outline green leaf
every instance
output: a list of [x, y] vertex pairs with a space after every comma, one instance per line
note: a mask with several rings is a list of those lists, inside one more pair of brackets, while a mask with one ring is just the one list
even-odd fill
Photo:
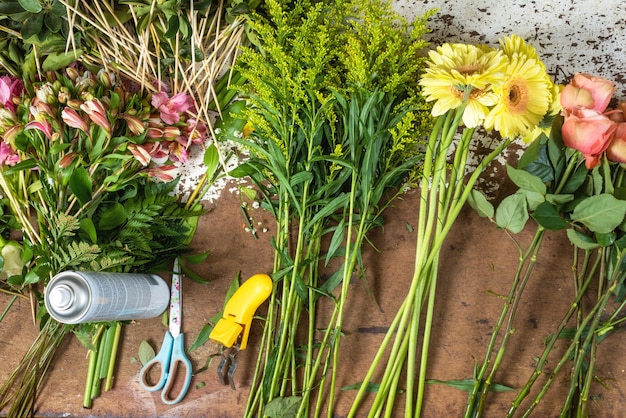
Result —
[[[372, 393], [376, 393], [378, 392], [380, 388], [380, 384], [378, 383], [369, 382], [365, 388], [365, 392]], [[354, 384], [342, 387], [341, 390], [347, 391], [348, 390], [358, 390], [362, 387], [362, 383], [357, 383], [355, 384]], [[401, 393], [400, 389], [398, 389], [397, 393]]]
[[164, 38], [169, 39], [173, 38], [176, 34], [178, 32], [179, 26], [179, 21], [178, 16], [175, 15], [170, 17], [167, 24], [167, 31], [163, 34]]
[[[204, 278], [200, 275], [189, 269], [185, 264], [181, 264], [182, 270], [184, 273], [186, 277], [195, 282], [201, 284], [207, 284], [211, 281]], [[185, 261], [187, 262], [188, 261], [187, 257], [185, 257]]]
[[341, 219], [336, 227], [328, 247], [327, 253], [325, 261], [325, 266], [327, 266], [330, 261], [335, 255], [337, 250], [343, 242], [345, 237], [345, 219]]
[[93, 244], [97, 244], [97, 232], [94, 224], [92, 219], [87, 217], [80, 220], [80, 232], [87, 236]]
[[607, 247], [612, 245], [615, 242], [617, 235], [613, 232], [609, 233], [597, 233], [595, 234], [595, 238], [599, 245], [603, 247]]
[[539, 193], [545, 196], [546, 190], [546, 186], [542, 179], [524, 170], [517, 169], [507, 164], [506, 167], [507, 175], [519, 188]]
[[27, 285], [38, 283], [40, 280], [40, 278], [36, 270], [37, 269], [33, 269], [28, 271], [24, 277], [23, 286], [29, 286]]
[[523, 194], [515, 194], [505, 198], [498, 207], [495, 215], [496, 223], [500, 228], [507, 229], [514, 233], [518, 233], [522, 231], [529, 217], [527, 208], [526, 199]]
[[240, 273], [239, 271], [233, 280], [232, 280], [230, 285], [226, 292], [225, 297], [224, 306], [224, 308], [229, 300], [239, 288], [240, 287], [240, 283], [241, 277], [240, 278]]
[[55, 33], [59, 32], [62, 26], [62, 18], [51, 13], [45, 13], [44, 19], [44, 23], [50, 32]]
[[156, 353], [153, 347], [146, 341], [143, 339], [140, 343], [138, 351], [138, 355], [140, 363], [144, 365], [156, 356]]
[[22, 7], [25, 10], [31, 13], [35, 14], [40, 12], [43, 8], [41, 2], [38, 0], [18, 0], [18, 2]]
[[565, 220], [561, 218], [555, 207], [551, 204], [547, 202], [543, 202], [534, 211], [531, 216], [536, 220], [538, 224], [549, 230], [555, 231], [567, 228], [568, 224]]
[[[432, 379], [429, 379], [425, 382], [432, 384], [443, 384], [464, 391], [472, 391], [475, 383], [474, 379], [456, 380], [450, 380], [444, 381]], [[514, 389], [510, 387], [499, 384], [492, 384], [489, 390], [492, 392], [502, 392], [513, 391]]]
[[207, 250], [200, 253], [196, 254], [185, 255], [184, 258], [186, 262], [193, 264], [199, 264], [205, 261], [208, 257], [211, 251]]
[[572, 244], [579, 248], [583, 250], [592, 250], [597, 248], [601, 246], [592, 239], [586, 235], [580, 232], [573, 229], [567, 229], [567, 234], [568, 238]]
[[[0, 4], [0, 15], [19, 15], [26, 14], [24, 8], [16, 1], [2, 1]], [[13, 17], [13, 19], [20, 20], [24, 20], [17, 18]]]
[[37, 161], [33, 158], [29, 158], [29, 159], [22, 161], [11, 167], [5, 171], [5, 174], [10, 175], [14, 174], [20, 171], [29, 170], [37, 166]]
[[219, 159], [219, 152], [217, 148], [213, 143], [205, 150], [203, 161], [206, 168], [206, 173], [207, 179], [214, 179], [216, 173], [220, 164]]
[[601, 195], [592, 196], [580, 202], [574, 209], [570, 219], [581, 223], [588, 227], [592, 232], [607, 233], [612, 231], [622, 223], [626, 214], [626, 201], [622, 201], [609, 194], [599, 194]]
[[266, 405], [265, 410], [265, 416], [268, 418], [298, 418], [297, 414], [301, 401], [301, 397], [297, 396], [292, 396], [288, 397], [277, 397], [273, 399]]
[[476, 189], [472, 189], [469, 196], [467, 201], [470, 206], [475, 210], [476, 210], [480, 217], [485, 217], [493, 220], [495, 210], [493, 205], [489, 202], [484, 194]]
[[214, 324], [213, 326], [212, 323], [206, 323], [203, 327], [198, 334], [190, 347], [188, 351], [192, 352], [203, 345], [208, 341], [210, 335], [214, 328]]
[[517, 166], [518, 169], [522, 169], [540, 178], [544, 183], [551, 182], [554, 178], [554, 169], [548, 156], [547, 146], [539, 141], [534, 141], [520, 159]]
[[537, 192], [524, 189], [520, 189], [516, 192], [525, 196], [527, 205], [529, 211], [533, 211], [541, 204], [545, 202], [545, 198], [543, 194]]
[[547, 201], [554, 205], [560, 205], [571, 202], [574, 198], [574, 194], [546, 194], [546, 201]]
[[91, 200], [92, 196], [92, 183], [88, 173], [86, 169], [82, 166], [77, 166], [73, 171], [70, 178], [69, 185], [71, 190], [78, 199], [80, 203], [84, 205]]
[[34, 14], [29, 17], [24, 23], [21, 29], [20, 33], [24, 40], [28, 40], [32, 37], [38, 35], [42, 32], [43, 25], [43, 21], [44, 17], [43, 14]]
[[124, 206], [118, 202], [114, 202], [113, 204], [106, 208], [98, 222], [98, 228], [104, 230], [111, 230], [123, 224], [127, 219], [127, 215]]

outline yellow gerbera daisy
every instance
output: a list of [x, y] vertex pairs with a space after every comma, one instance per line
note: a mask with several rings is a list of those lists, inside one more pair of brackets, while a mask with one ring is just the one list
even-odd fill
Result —
[[551, 133], [552, 124], [555, 117], [561, 112], [562, 108], [560, 101], [560, 93], [564, 85], [552, 84], [551, 89], [550, 106], [549, 110], [544, 117], [536, 127], [525, 134], [522, 137], [523, 142], [530, 143], [537, 139], [543, 134], [547, 137], [549, 137]]
[[467, 100], [467, 106], [463, 115], [463, 123], [469, 127], [476, 127], [483, 121], [489, 110], [497, 101], [497, 97], [491, 89], [491, 85], [500, 82], [507, 61], [502, 52], [483, 45], [459, 44], [443, 44], [434, 51], [430, 51], [428, 67], [420, 81], [426, 101], [435, 101], [432, 112], [433, 116], [440, 116], [449, 110], [458, 108]]
[[546, 72], [545, 67], [541, 61], [521, 55], [515, 54], [506, 69], [506, 77], [504, 83], [498, 86], [494, 86], [494, 91], [499, 95], [499, 101], [491, 110], [485, 120], [484, 127], [489, 130], [496, 129], [503, 137], [512, 138], [526, 134], [537, 126], [550, 108], [552, 89], [552, 83]]
[[502, 51], [507, 57], [512, 58], [516, 54], [525, 56], [529, 59], [534, 59], [540, 61], [537, 53], [534, 47], [531, 46], [526, 43], [523, 38], [518, 35], [512, 35], [509, 37], [505, 37], [499, 41]]

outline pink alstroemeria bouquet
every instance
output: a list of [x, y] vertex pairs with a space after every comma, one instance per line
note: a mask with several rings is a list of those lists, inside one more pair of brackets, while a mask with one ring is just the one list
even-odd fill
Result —
[[15, 371], [0, 389], [0, 411], [10, 404], [9, 415], [18, 416], [32, 415], [37, 391], [58, 345], [68, 331], [73, 331], [89, 350], [92, 358], [105, 351], [112, 367], [88, 371], [84, 407], [90, 407], [92, 399], [98, 396], [100, 378], [107, 378], [107, 390], [110, 386], [121, 324], [83, 324], [76, 326], [61, 325], [48, 317], [42, 299], [42, 289], [53, 275], [64, 270], [139, 272], [159, 271], [168, 267], [167, 263], [186, 249], [195, 229], [195, 221], [200, 214], [195, 205], [183, 205], [174, 194], [177, 166], [187, 161], [190, 146], [205, 142], [207, 127], [195, 117], [193, 99], [183, 92], [171, 97], [163, 85], [156, 94], [104, 70], [94, 73], [72, 65], [61, 72], [43, 73], [33, 83], [6, 76], [0, 77], [0, 185], [5, 223], [0, 224], [3, 240], [3, 277], [0, 290], [13, 295], [8, 307], [20, 296], [29, 296], [33, 305], [33, 316], [40, 321], [40, 335]]

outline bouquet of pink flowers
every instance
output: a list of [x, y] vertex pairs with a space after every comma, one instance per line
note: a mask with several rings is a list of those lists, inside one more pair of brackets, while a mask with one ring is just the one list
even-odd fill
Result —
[[[11, 403], [9, 414], [23, 415], [32, 413], [37, 389], [60, 341], [68, 331], [74, 332], [94, 356], [100, 350], [117, 351], [115, 346], [102, 347], [104, 327], [116, 327], [119, 336], [119, 324], [85, 324], [70, 326], [57, 323], [48, 317], [40, 290], [57, 273], [64, 270], [139, 272], [158, 271], [186, 248], [195, 230], [195, 221], [201, 212], [192, 202], [184, 206], [173, 193], [177, 166], [188, 160], [190, 145], [205, 143], [207, 127], [194, 114], [194, 102], [185, 92], [171, 96], [163, 84], [157, 92], [147, 91], [102, 69], [97, 74], [72, 65], [64, 71], [44, 73], [32, 83], [7, 76], [0, 77], [0, 190], [7, 209], [2, 224], [1, 289], [14, 295], [10, 305], [19, 295], [29, 296], [33, 305], [33, 317], [41, 320], [41, 335], [0, 390], [0, 409]], [[86, 387], [84, 406], [89, 407], [100, 388]]]

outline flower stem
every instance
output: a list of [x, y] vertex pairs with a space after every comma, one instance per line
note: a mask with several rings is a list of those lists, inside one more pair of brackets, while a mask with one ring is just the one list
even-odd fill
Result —
[[[569, 309], [562, 319], [555, 332], [546, 342], [543, 354], [538, 361], [535, 370], [512, 404], [507, 416], [512, 417], [522, 402], [529, 393], [534, 383], [543, 372], [543, 368], [551, 351], [559, 336], [565, 328], [571, 318], [577, 310], [584, 295], [593, 278], [593, 275], [589, 275], [581, 287]], [[573, 343], [561, 360], [563, 363], [575, 347]], [[580, 326], [584, 327], [578, 329], [576, 339], [580, 338], [580, 334], [587, 322], [582, 322]], [[555, 367], [553, 374], [558, 371]], [[560, 369], [562, 364], [556, 366]], [[547, 386], [545, 390], [547, 391]], [[532, 408], [536, 406], [535, 404]]]

